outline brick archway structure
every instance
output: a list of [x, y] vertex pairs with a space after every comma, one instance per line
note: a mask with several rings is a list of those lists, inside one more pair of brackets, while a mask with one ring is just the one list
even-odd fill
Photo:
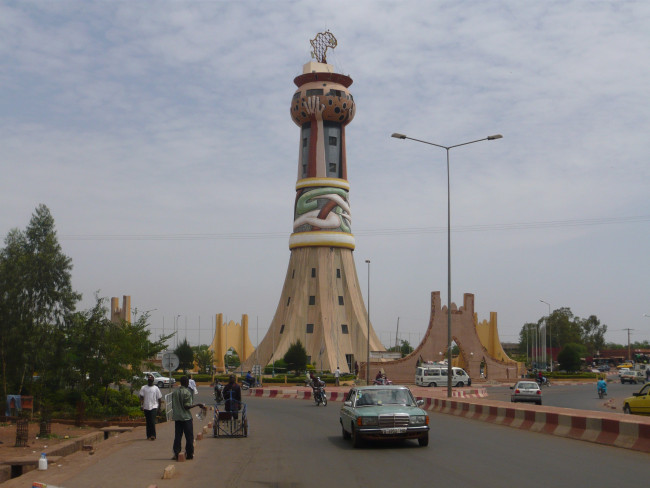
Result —
[[[501, 380], [513, 380], [520, 377], [523, 371], [523, 364], [510, 359], [501, 348], [496, 323], [496, 312], [491, 312], [489, 321], [477, 322], [474, 310], [474, 294], [465, 293], [463, 301], [463, 305], [459, 310], [452, 301], [452, 338], [459, 348], [460, 354], [454, 364], [463, 367], [474, 381], [480, 381], [480, 365], [484, 362], [488, 379]], [[413, 383], [418, 362], [425, 361], [439, 361], [443, 359], [447, 344], [447, 306], [441, 306], [440, 291], [431, 293], [431, 311], [429, 325], [422, 341], [412, 353], [398, 360], [370, 361], [371, 379], [375, 376], [379, 369], [383, 369], [389, 379], [397, 383]], [[365, 362], [361, 365], [360, 378], [365, 378]]]

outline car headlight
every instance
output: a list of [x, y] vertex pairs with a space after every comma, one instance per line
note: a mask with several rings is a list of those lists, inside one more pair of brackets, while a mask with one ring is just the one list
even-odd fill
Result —
[[409, 417], [409, 424], [412, 425], [424, 425], [427, 419], [427, 416], [423, 415], [415, 415]]
[[363, 426], [371, 426], [378, 425], [378, 417], [374, 416], [375, 417], [365, 416], [363, 417], [359, 417], [358, 420], [358, 425]]

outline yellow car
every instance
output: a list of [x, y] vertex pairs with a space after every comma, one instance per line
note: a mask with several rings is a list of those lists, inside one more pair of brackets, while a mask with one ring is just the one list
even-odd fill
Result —
[[623, 412], [627, 414], [650, 415], [650, 383], [646, 383], [638, 393], [633, 393], [633, 396], [625, 399], [623, 403]]
[[632, 363], [624, 362], [626, 363], [622, 363], [616, 366], [618, 370], [619, 369], [624, 368], [633, 369], [634, 365]]

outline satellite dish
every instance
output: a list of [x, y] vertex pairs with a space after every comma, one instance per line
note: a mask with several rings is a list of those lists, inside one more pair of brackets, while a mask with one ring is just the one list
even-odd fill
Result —
[[175, 371], [178, 367], [180, 362], [179, 358], [176, 354], [172, 353], [164, 353], [162, 359], [162, 365], [164, 370], [171, 371]]

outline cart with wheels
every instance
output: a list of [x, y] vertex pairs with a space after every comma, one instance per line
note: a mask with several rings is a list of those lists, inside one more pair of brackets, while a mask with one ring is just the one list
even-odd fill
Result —
[[215, 406], [214, 414], [213, 433], [213, 437], [247, 437], [248, 433], [248, 425], [246, 404], [232, 399], [227, 411], [223, 406], [220, 411], [218, 405]]

